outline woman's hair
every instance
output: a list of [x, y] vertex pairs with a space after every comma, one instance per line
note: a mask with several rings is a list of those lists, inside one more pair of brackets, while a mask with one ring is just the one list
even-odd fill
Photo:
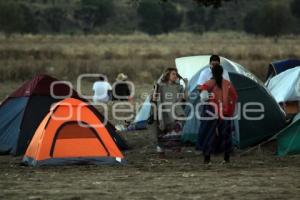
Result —
[[99, 79], [101, 81], [105, 81], [105, 78], [102, 76], [100, 76]]
[[217, 65], [213, 67], [212, 70], [213, 79], [215, 79], [217, 86], [219, 86], [221, 89], [222, 87], [223, 73], [223, 69], [221, 65]]
[[164, 73], [161, 81], [164, 82], [168, 82], [170, 77], [171, 72], [174, 71], [177, 73], [178, 78], [182, 78], [181, 77], [178, 73], [178, 72], [177, 68], [171, 67], [169, 68], [167, 68]]

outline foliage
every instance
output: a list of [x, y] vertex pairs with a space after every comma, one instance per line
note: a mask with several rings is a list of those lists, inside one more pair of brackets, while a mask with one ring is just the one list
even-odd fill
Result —
[[92, 7], [93, 8], [96, 10], [92, 10], [92, 14], [95, 21], [95, 25], [101, 26], [102, 25], [114, 14], [114, 4], [113, 0], [81, 0], [82, 9], [83, 9], [85, 13], [89, 8], [90, 11]]
[[276, 36], [292, 32], [294, 23], [293, 16], [291, 15], [287, 6], [280, 4], [267, 4], [267, 5], [259, 9], [257, 9], [249, 13], [248, 14], [245, 18], [244, 22], [245, 30], [246, 31], [250, 33], [259, 34], [267, 36]]
[[0, 30], [9, 35], [10, 34], [14, 32], [21, 32], [21, 31], [24, 26], [24, 20], [22, 15], [21, 10], [19, 5], [12, 1], [7, 1], [1, 0], [0, 3]]
[[56, 32], [60, 32], [62, 23], [63, 22], [66, 15], [63, 9], [59, 7], [48, 7], [44, 12], [44, 17], [47, 22], [50, 26], [52, 31]]
[[161, 3], [163, 15], [161, 23], [163, 31], [163, 32], [167, 33], [179, 27], [181, 24], [183, 17], [174, 4], [169, 2]]
[[291, 6], [291, 10], [294, 16], [296, 16], [300, 21], [300, 1], [298, 0], [293, 0], [291, 3], [290, 8]]
[[141, 1], [137, 10], [138, 15], [141, 19], [139, 26], [141, 30], [146, 32], [150, 34], [157, 34], [162, 33], [163, 30], [162, 29], [161, 23], [163, 16], [163, 12], [159, 3], [157, 0], [145, 0]]
[[202, 33], [209, 31], [222, 31], [226, 30], [237, 31], [245, 31], [249, 33], [269, 36], [289, 34], [298, 34], [300, 31], [300, 13], [299, 9], [300, 5], [299, 0], [283, 0], [277, 1], [267, 0], [263, 1], [257, 0], [176, 0], [69, 0], [62, 1], [58, 0], [5, 0], [0, 0], [0, 32], [8, 34], [15, 33], [50, 33], [79, 34], [83, 32], [87, 34], [92, 33], [110, 33], [114, 34], [121, 33], [132, 33], [138, 30], [153, 35], [178, 31]]

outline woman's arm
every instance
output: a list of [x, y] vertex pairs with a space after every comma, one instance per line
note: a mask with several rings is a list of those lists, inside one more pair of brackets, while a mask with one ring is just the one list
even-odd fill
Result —
[[213, 88], [214, 84], [214, 81], [212, 80], [210, 80], [206, 82], [201, 85], [198, 86], [199, 93], [200, 92], [203, 90], [205, 90], [209, 91]]

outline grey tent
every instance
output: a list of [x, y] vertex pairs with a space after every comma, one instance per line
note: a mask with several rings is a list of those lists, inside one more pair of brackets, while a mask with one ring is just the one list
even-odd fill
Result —
[[[250, 72], [240, 65], [225, 58], [221, 58], [221, 65], [229, 72], [230, 80], [236, 88], [239, 96], [238, 103], [243, 110], [248, 104], [251, 109], [255, 109], [259, 108], [252, 103], [260, 103], [264, 109], [264, 113], [254, 112], [247, 115], [252, 118], [247, 120], [245, 115], [241, 115], [240, 119], [234, 121], [234, 136], [236, 145], [240, 148], [245, 148], [256, 144], [263, 140], [272, 136], [284, 127], [285, 123], [285, 117], [284, 113], [265, 87], [264, 87], [263, 83]], [[196, 89], [197, 85], [197, 80], [202, 70], [209, 67], [209, 55], [205, 56], [197, 56], [178, 58], [176, 60], [176, 65], [180, 74], [190, 80], [188, 87], [190, 94], [189, 102], [195, 105], [199, 102], [199, 95]], [[194, 114], [192, 118], [185, 123], [183, 133], [183, 142], [188, 142], [195, 143], [198, 132], [200, 123], [195, 114]], [[251, 120], [254, 118], [258, 118], [263, 115], [262, 119], [256, 120]], [[190, 115], [189, 110], [187, 110], [187, 114]], [[196, 109], [195, 112], [199, 112]]]

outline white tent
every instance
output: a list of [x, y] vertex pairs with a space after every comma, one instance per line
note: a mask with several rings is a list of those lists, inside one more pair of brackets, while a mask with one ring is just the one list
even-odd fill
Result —
[[300, 101], [300, 66], [285, 71], [275, 76], [268, 82], [268, 86], [267, 87], [271, 93], [272, 95], [279, 104], [279, 102], [296, 101]]
[[[209, 63], [210, 55], [203, 55], [199, 56], [193, 56], [177, 58], [175, 60], [176, 66], [178, 70], [178, 72], [183, 78], [187, 78], [189, 81], [188, 88], [189, 92], [193, 91], [196, 87], [198, 78], [202, 70], [203, 69], [209, 67]], [[250, 78], [256, 82], [260, 84], [262, 84], [262, 82], [255, 76], [241, 65], [221, 56], [221, 66], [229, 72], [237, 73], [245, 76]]]

